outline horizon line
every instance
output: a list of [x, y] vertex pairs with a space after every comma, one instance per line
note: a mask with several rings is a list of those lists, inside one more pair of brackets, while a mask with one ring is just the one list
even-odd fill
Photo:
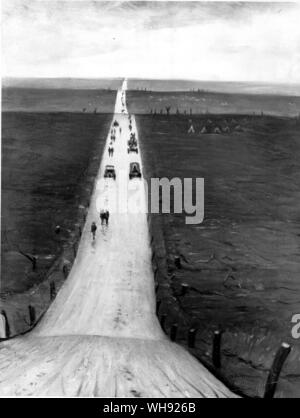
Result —
[[99, 80], [103, 79], [108, 80], [117, 80], [121, 79], [134, 80], [150, 80], [173, 81], [186, 81], [203, 82], [226, 83], [246, 83], [269, 84], [278, 85], [283, 84], [296, 85], [300, 86], [300, 82], [290, 81], [277, 81], [239, 80], [220, 80], [206, 79], [184, 78], [177, 78], [143, 77], [129, 77], [119, 76], [111, 77], [107, 76], [99, 77], [83, 77], [63, 76], [59, 77], [53, 76], [40, 76], [36, 77], [32, 76], [2, 76], [1, 79], [3, 80], [7, 79], [11, 79], [44, 80], [48, 80], [46, 79], [55, 80], [63, 79], [74, 80]]

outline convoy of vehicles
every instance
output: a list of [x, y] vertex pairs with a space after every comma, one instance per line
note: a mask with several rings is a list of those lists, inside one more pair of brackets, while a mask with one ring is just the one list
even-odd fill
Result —
[[[131, 117], [129, 117], [129, 125], [131, 126], [129, 139], [127, 142], [128, 147], [127, 150], [128, 154], [130, 153], [134, 153], [138, 154], [138, 145], [136, 136], [136, 132], [132, 132], [132, 124]], [[142, 177], [140, 165], [138, 162], [131, 162], [129, 166], [129, 179], [138, 178]], [[116, 171], [114, 165], [105, 165], [104, 178], [111, 178], [116, 179]], [[115, 135], [115, 128], [120, 126], [118, 121], [114, 120], [113, 124], [112, 135], [114, 135], [114, 142], [116, 138]], [[111, 140], [109, 151], [109, 156], [113, 156], [113, 152], [110, 152], [111, 146], [113, 142]], [[121, 134], [121, 128], [120, 131]]]
[[113, 178], [115, 181], [116, 177], [116, 174], [115, 169], [113, 165], [106, 165], [104, 173], [104, 178]]

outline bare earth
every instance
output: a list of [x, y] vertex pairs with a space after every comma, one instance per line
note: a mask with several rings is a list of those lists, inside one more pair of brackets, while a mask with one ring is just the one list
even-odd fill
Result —
[[[300, 393], [300, 340], [292, 338], [292, 316], [300, 311], [299, 292], [300, 257], [299, 253], [300, 165], [299, 119], [282, 117], [243, 115], [165, 115], [139, 115], [137, 119], [144, 161], [145, 177], [190, 178], [203, 177], [205, 182], [205, 193], [204, 222], [198, 225], [185, 225], [185, 214], [169, 214], [159, 215], [166, 252], [164, 256], [166, 267], [160, 283], [164, 293], [158, 291], [158, 299], [161, 299], [160, 314], [167, 313], [165, 328], [169, 334], [172, 323], [178, 323], [178, 340], [185, 346], [188, 327], [198, 328], [196, 343], [197, 354], [206, 364], [211, 364], [213, 330], [223, 329], [221, 371], [228, 381], [250, 396], [263, 396], [266, 379], [276, 352], [283, 340], [291, 345], [292, 350], [283, 368], [276, 393], [277, 397], [299, 397]], [[209, 118], [213, 126], [230, 125], [230, 133], [199, 133]], [[181, 297], [181, 282], [190, 285], [189, 291]], [[190, 118], [193, 122], [196, 134], [187, 134]], [[181, 269], [174, 265], [174, 256], [181, 256]], [[239, 124], [240, 130], [234, 129]], [[154, 228], [153, 235], [158, 235]], [[162, 286], [168, 282], [169, 287]]]
[[[30, 335], [2, 343], [0, 353], [0, 395], [25, 396], [113, 396], [182, 397], [227, 397], [235, 396], [186, 351], [168, 340], [162, 332], [155, 314], [154, 289], [147, 221], [145, 211], [145, 192], [143, 183], [136, 179], [128, 181], [128, 165], [131, 160], [140, 162], [140, 155], [127, 154], [127, 141], [129, 134], [126, 106], [121, 104], [121, 96], [125, 99], [126, 81], [117, 96], [115, 116], [122, 128], [122, 134], [117, 135], [114, 158], [109, 158], [107, 153], [108, 139], [77, 256], [70, 276], [42, 321]], [[107, 207], [111, 213], [111, 221], [108, 229], [99, 226], [99, 211], [100, 207]], [[112, 162], [116, 167], [117, 180], [102, 181], [104, 166]], [[98, 227], [96, 242], [92, 243], [90, 233], [91, 221], [97, 221]], [[134, 201], [139, 214], [129, 213], [128, 205], [130, 195]], [[118, 211], [113, 212], [112, 201], [116, 195]]]

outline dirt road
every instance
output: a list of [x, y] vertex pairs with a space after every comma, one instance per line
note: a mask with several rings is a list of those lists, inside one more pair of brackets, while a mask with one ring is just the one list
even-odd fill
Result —
[[[132, 131], [138, 137], [134, 117], [128, 115], [126, 105], [126, 79], [116, 98], [115, 113], [107, 141], [76, 259], [68, 279], [38, 327], [26, 336], [2, 343], [0, 347], [0, 396], [54, 396], [161, 397], [228, 397], [233, 395], [187, 352], [177, 345], [169, 341], [162, 331], [155, 314], [155, 294], [146, 214], [144, 184], [139, 178], [129, 179], [129, 162], [138, 162], [142, 168], [140, 153], [127, 153], [127, 141]], [[109, 226], [101, 225], [99, 215], [100, 209], [108, 209], [110, 213]], [[114, 165], [116, 178], [103, 179], [105, 165]], [[92, 221], [97, 223], [96, 238], [93, 242], [90, 230]], [[113, 156], [109, 156], [108, 147], [114, 147]], [[111, 133], [116, 137], [111, 142]]]

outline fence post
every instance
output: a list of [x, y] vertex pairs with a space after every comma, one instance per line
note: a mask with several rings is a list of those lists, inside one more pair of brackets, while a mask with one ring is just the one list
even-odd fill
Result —
[[177, 325], [176, 323], [172, 325], [171, 328], [170, 333], [170, 337], [171, 341], [176, 341], [177, 331], [178, 327], [178, 323]]
[[156, 315], [158, 315], [160, 306], [161, 304], [161, 300], [157, 300], [156, 305]]
[[291, 350], [291, 349], [290, 345], [284, 342], [278, 350], [276, 354], [271, 368], [268, 377], [265, 388], [264, 398], [269, 399], [273, 398], [275, 393], [280, 374], [282, 367]]
[[198, 330], [194, 328], [190, 328], [188, 332], [188, 347], [190, 348], [194, 348], [195, 346], [195, 340], [197, 331]]
[[51, 301], [55, 298], [56, 294], [55, 282], [53, 281], [51, 281], [50, 284], [50, 299]]
[[184, 296], [187, 292], [189, 288], [189, 285], [184, 283], [182, 283], [181, 286], [181, 296]]
[[32, 258], [32, 271], [36, 271], [37, 263], [37, 258], [38, 257], [34, 256]]
[[64, 278], [67, 278], [68, 276], [68, 269], [67, 264], [64, 264], [63, 266], [63, 270]]
[[179, 256], [175, 256], [174, 259], [174, 263], [176, 267], [176, 268], [180, 269], [182, 268], [181, 261], [180, 257]]
[[162, 327], [163, 331], [165, 331], [164, 324], [165, 326], [165, 321], [167, 316], [166, 314], [162, 314], [161, 318], [160, 319], [161, 329]]
[[1, 313], [4, 319], [5, 325], [4, 323], [5, 338], [9, 338], [10, 336], [10, 328], [8, 318], [5, 310], [1, 310]]
[[214, 331], [213, 345], [213, 349], [212, 358], [213, 364], [215, 368], [220, 368], [221, 366], [221, 342], [222, 332], [219, 330], [215, 330], [217, 331]]
[[28, 308], [29, 310], [29, 320], [30, 326], [31, 328], [34, 324], [36, 319], [36, 315], [35, 308], [31, 305], [30, 304]]

